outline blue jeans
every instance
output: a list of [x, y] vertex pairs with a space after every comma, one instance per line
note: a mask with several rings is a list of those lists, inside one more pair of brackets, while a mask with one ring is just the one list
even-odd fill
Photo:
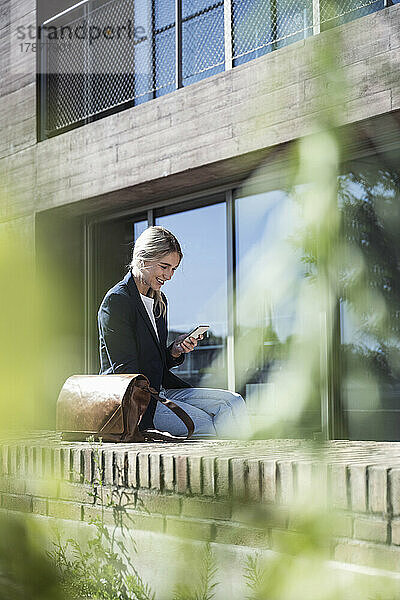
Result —
[[[239, 439], [248, 438], [250, 433], [250, 424], [245, 402], [239, 394], [225, 390], [206, 388], [183, 388], [181, 389], [161, 389], [160, 395], [173, 401], [187, 412], [194, 422], [195, 428], [193, 438], [218, 438]], [[158, 402], [154, 418], [154, 424], [157, 429], [179, 436], [187, 434], [186, 427], [178, 417], [164, 405]]]

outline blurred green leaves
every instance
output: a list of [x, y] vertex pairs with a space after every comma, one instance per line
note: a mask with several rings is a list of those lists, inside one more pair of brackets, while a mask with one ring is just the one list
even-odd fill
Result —
[[34, 258], [32, 254], [32, 239], [22, 226], [20, 231], [18, 222], [14, 228], [3, 226], [0, 232], [0, 279], [2, 283], [2, 292], [0, 296], [0, 320], [1, 342], [0, 373], [0, 408], [2, 416], [0, 428], [6, 431], [31, 427], [34, 419], [34, 399], [36, 376], [40, 351], [37, 345], [36, 333], [38, 326], [38, 305], [36, 292], [38, 283], [35, 279], [34, 266]]
[[64, 596], [59, 585], [59, 577], [54, 565], [46, 555], [44, 549], [46, 542], [42, 529], [38, 523], [25, 519], [22, 515], [18, 517], [2, 514], [0, 518], [0, 600], [64, 600]]

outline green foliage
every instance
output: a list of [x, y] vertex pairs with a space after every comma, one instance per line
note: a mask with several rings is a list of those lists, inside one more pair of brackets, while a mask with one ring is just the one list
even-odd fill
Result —
[[43, 535], [39, 528], [22, 517], [16, 518], [9, 515], [2, 515], [0, 519], [0, 600], [63, 600], [62, 592], [59, 586], [59, 579], [52, 563], [43, 552], [44, 540]]
[[259, 559], [256, 557], [249, 556], [246, 561], [244, 569], [244, 578], [250, 593], [247, 597], [248, 600], [261, 600], [262, 596], [265, 599], [263, 594], [266, 584], [266, 572], [265, 568], [261, 567], [259, 563]]
[[48, 554], [59, 570], [61, 580], [61, 586], [68, 600], [78, 600], [85, 598], [96, 600], [113, 600], [117, 598], [123, 600], [154, 600], [154, 595], [130, 562], [130, 557], [123, 541], [115, 541], [114, 535], [108, 529], [101, 520], [100, 518], [91, 522], [96, 528], [95, 536], [87, 542], [87, 548], [83, 549], [80, 543], [73, 539], [68, 539], [66, 543], [62, 543], [60, 539], [55, 543], [55, 549]]
[[184, 584], [177, 585], [174, 593], [173, 600], [214, 600], [216, 587], [220, 584], [216, 581], [217, 567], [214, 554], [212, 552], [210, 544], [207, 544], [204, 550], [201, 561], [199, 571], [197, 575], [198, 583], [191, 586]]

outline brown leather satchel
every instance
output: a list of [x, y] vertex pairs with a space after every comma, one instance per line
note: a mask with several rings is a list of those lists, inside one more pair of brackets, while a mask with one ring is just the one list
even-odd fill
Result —
[[[73, 441], [81, 441], [91, 436], [104, 441], [121, 442], [138, 442], [158, 440], [171, 441], [183, 441], [189, 438], [194, 432], [194, 423], [188, 414], [173, 402], [159, 396], [155, 389], [151, 388], [149, 381], [144, 375], [117, 374], [115, 375], [77, 375], [69, 377], [62, 387], [57, 403], [56, 430], [62, 432], [63, 439]], [[144, 413], [152, 397], [161, 402], [176, 414], [184, 423], [188, 431], [186, 436], [174, 436], [166, 432], [151, 430], [140, 431], [139, 426]]]

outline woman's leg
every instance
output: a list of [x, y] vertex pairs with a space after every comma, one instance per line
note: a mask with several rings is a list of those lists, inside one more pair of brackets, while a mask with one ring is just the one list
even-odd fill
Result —
[[[189, 414], [193, 421], [195, 426], [195, 430], [191, 439], [196, 438], [216, 438], [216, 431], [213, 423], [213, 419], [208, 413], [201, 409], [181, 401], [174, 399], [174, 402]], [[158, 401], [154, 417], [154, 425], [156, 429], [163, 431], [167, 431], [173, 435], [180, 436], [184, 436], [187, 432], [186, 427], [179, 417], [164, 405]]]
[[248, 438], [251, 432], [250, 423], [246, 406], [244, 400], [239, 394], [225, 390], [206, 388], [183, 388], [181, 389], [172, 389], [164, 390], [165, 396], [175, 402], [179, 401], [183, 403], [183, 408], [188, 405], [206, 412], [211, 418], [218, 438]]

